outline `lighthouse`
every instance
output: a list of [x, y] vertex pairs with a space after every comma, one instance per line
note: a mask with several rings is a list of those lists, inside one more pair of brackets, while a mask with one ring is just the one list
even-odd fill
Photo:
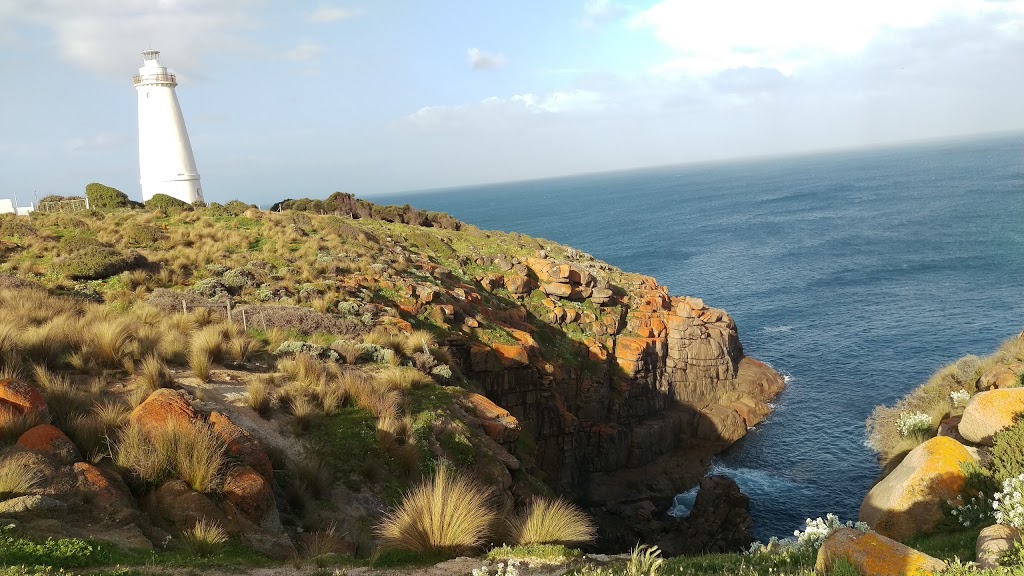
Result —
[[142, 52], [144, 64], [134, 78], [134, 85], [138, 93], [139, 144], [140, 179], [143, 202], [147, 201], [156, 194], [164, 194], [191, 203], [203, 200], [200, 178], [175, 89], [177, 84], [175, 75], [168, 72], [159, 62], [159, 51], [147, 50]]

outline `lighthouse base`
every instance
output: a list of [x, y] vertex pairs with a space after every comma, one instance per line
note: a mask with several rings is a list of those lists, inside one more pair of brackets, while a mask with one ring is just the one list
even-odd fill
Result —
[[176, 198], [190, 204], [204, 201], [199, 178], [197, 174], [196, 176], [170, 180], [140, 180], [143, 202], [147, 201], [157, 194], [162, 194]]

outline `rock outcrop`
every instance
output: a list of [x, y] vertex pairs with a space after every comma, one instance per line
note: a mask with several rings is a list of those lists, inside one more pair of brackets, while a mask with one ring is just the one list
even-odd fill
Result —
[[980, 569], [988, 570], [1000, 567], [1002, 557], [1013, 549], [1016, 544], [1022, 542], [1022, 535], [1016, 528], [997, 524], [982, 529], [976, 542], [976, 561]]
[[930, 439], [913, 449], [893, 471], [869, 491], [860, 508], [860, 519], [880, 534], [899, 540], [905, 540], [917, 534], [932, 532], [944, 517], [942, 506], [947, 501], [955, 500], [960, 493], [966, 479], [961, 464], [975, 461], [969, 451], [954, 439], [942, 436]]
[[961, 436], [971, 443], [991, 445], [996, 433], [1012, 425], [1019, 413], [1024, 412], [1024, 388], [1009, 388], [1005, 389], [995, 389], [979, 393], [971, 398], [958, 425], [958, 430]]
[[819, 549], [815, 568], [817, 572], [824, 573], [832, 569], [839, 559], [845, 560], [861, 574], [867, 576], [931, 576], [944, 571], [947, 567], [946, 563], [877, 533], [871, 532], [863, 532], [850, 528], [840, 528], [831, 534]]
[[[651, 277], [609, 271], [596, 262], [558, 262], [543, 258], [528, 258], [523, 261], [528, 275], [540, 289], [525, 304], [526, 317], [514, 312], [483, 315], [516, 341], [452, 346], [463, 354], [462, 366], [469, 369], [469, 377], [481, 385], [486, 398], [516, 421], [535, 453], [515, 455], [558, 491], [580, 496], [585, 505], [602, 508], [601, 515], [618, 509], [621, 519], [653, 516], [652, 535], [676, 492], [691, 488], [707, 467], [698, 454], [718, 452], [744, 436], [748, 428], [763, 420], [771, 412], [768, 402], [784, 388], [783, 378], [768, 366], [744, 355], [734, 320], [724, 311], [712, 308], [697, 298], [673, 297]], [[649, 466], [687, 471], [636, 498], [629, 471]], [[573, 341], [568, 357], [558, 357], [540, 344], [547, 323], [563, 333], [554, 337], [566, 341], [568, 332], [593, 336]], [[493, 439], [505, 443], [513, 432], [497, 422], [493, 408], [490, 415], [478, 416]], [[624, 549], [636, 541], [614, 543]]]

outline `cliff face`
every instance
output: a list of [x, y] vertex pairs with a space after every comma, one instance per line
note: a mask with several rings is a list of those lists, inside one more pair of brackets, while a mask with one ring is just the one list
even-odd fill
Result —
[[[606, 544], [613, 545], [672, 531], [672, 523], [663, 514], [673, 495], [695, 484], [707, 467], [710, 456], [743, 437], [748, 429], [770, 413], [769, 401], [783, 389], [783, 378], [764, 364], [744, 356], [734, 321], [726, 312], [706, 306], [699, 298], [672, 297], [651, 277], [621, 273], [596, 261], [564, 262], [541, 258], [526, 258], [529, 277], [547, 297], [524, 303], [531, 317], [511, 320], [513, 330], [536, 331], [528, 320], [542, 320], [567, 335], [579, 332], [595, 335], [581, 341], [561, 363], [545, 360], [538, 350], [526, 345], [516, 366], [508, 362], [498, 371], [486, 359], [489, 352], [479, 345], [468, 348], [466, 366], [473, 367], [470, 378], [481, 385], [486, 395], [520, 421], [522, 438], [509, 449], [522, 459], [533, 464], [547, 484], [579, 497], [610, 527], [623, 524], [615, 518], [628, 520], [630, 530], [605, 530]], [[595, 292], [602, 296], [602, 304], [580, 315], [570, 313], [572, 303], [592, 298]], [[511, 353], [506, 347], [498, 346], [499, 361]], [[573, 359], [586, 358], [586, 363], [572, 363]]]

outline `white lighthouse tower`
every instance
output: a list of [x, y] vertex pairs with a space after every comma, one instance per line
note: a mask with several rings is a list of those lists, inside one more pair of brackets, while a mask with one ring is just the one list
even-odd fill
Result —
[[159, 51], [147, 50], [142, 52], [144, 64], [134, 78], [134, 85], [138, 93], [140, 181], [143, 201], [147, 201], [156, 194], [164, 194], [191, 203], [203, 200], [200, 179], [181, 110], [175, 93], [176, 79], [174, 74], [169, 74], [166, 67], [159, 64]]

